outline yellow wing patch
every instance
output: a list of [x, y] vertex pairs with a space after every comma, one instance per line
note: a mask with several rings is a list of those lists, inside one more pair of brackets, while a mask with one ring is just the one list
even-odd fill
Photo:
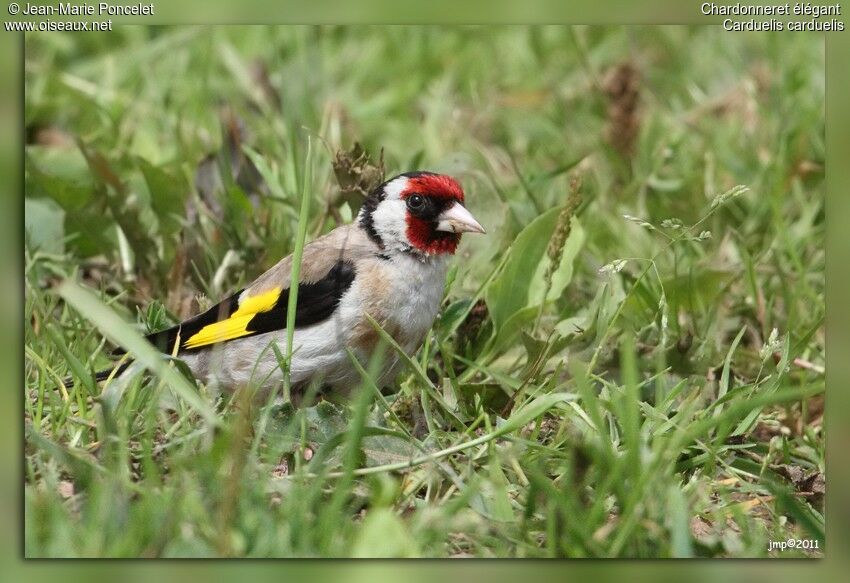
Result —
[[251, 334], [247, 327], [251, 320], [256, 314], [268, 311], [272, 309], [280, 296], [280, 288], [275, 288], [266, 292], [261, 293], [255, 296], [247, 297], [241, 302], [238, 309], [226, 319], [206, 326], [186, 340], [184, 348], [191, 349], [238, 338]]

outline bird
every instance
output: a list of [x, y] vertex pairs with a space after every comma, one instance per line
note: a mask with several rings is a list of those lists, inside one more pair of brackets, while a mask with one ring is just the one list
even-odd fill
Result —
[[[289, 368], [291, 396], [302, 396], [314, 382], [321, 394], [350, 395], [362, 378], [349, 353], [365, 366], [381, 339], [370, 318], [382, 327], [405, 353], [412, 356], [422, 345], [437, 316], [442, 300], [448, 267], [464, 233], [486, 233], [466, 207], [463, 188], [457, 180], [447, 175], [426, 171], [400, 173], [379, 185], [366, 197], [354, 221], [338, 227], [304, 246], [298, 282], [291, 358]], [[177, 354], [197, 379], [220, 391], [232, 393], [241, 386], [254, 386], [260, 395], [283, 385], [284, 373], [277, 354], [287, 354], [287, 319], [293, 258], [290, 254], [245, 287], [209, 309], [170, 328], [150, 334], [145, 338], [165, 354]], [[403, 363], [398, 354], [387, 354], [375, 380], [378, 387], [384, 387], [397, 376]], [[98, 382], [123, 371], [110, 369], [95, 374]]]

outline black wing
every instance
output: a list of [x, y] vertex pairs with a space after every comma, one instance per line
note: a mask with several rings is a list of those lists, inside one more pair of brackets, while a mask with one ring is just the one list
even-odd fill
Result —
[[[195, 350], [235, 338], [242, 338], [285, 329], [287, 317], [290, 288], [280, 291], [270, 308], [247, 315], [237, 316], [239, 322], [227, 322], [238, 312], [240, 291], [204, 312], [171, 328], [146, 336], [161, 352], [171, 353], [179, 335], [181, 343], [180, 350]], [[355, 276], [355, 269], [350, 261], [341, 260], [336, 262], [321, 280], [299, 283], [295, 322], [296, 329], [307, 327], [320, 323], [329, 318], [338, 305], [343, 294], [350, 288]], [[222, 335], [220, 340], [187, 346], [187, 342], [204, 329], [217, 325], [228, 327], [228, 332]], [[117, 349], [114, 354], [123, 354], [123, 350]]]

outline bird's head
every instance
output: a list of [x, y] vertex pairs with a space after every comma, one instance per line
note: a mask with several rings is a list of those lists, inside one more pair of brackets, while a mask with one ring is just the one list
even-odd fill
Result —
[[412, 251], [428, 256], [454, 253], [464, 232], [485, 233], [484, 229], [464, 206], [464, 193], [459, 183], [449, 176], [426, 172], [410, 172], [394, 177], [377, 187], [364, 203], [358, 218], [360, 224], [374, 241], [384, 248]]

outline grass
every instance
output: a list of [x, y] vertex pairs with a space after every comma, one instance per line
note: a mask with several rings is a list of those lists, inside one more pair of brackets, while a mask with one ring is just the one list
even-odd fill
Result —
[[[719, 557], [820, 556], [824, 550], [824, 91], [822, 38], [812, 35], [725, 34], [716, 27], [311, 28], [307, 27], [127, 28], [101, 35], [34, 34], [26, 36], [26, 171], [25, 552], [28, 557], [366, 556], [585, 557]], [[356, 214], [360, 189], [382, 173], [425, 168], [457, 175], [488, 236], [463, 240], [449, 277], [444, 308], [425, 344], [385, 396], [367, 371], [351, 402], [297, 409], [288, 404], [260, 405], [245, 391], [219, 398], [187, 376], [179, 361], [156, 359], [140, 335], [186, 317], [255, 277], [278, 259]], [[95, 386], [90, 373], [107, 365], [109, 349], [117, 343], [147, 367]], [[768, 540], [816, 539], [819, 550], [768, 551]], [[76, 380], [67, 391], [55, 386], [67, 374]]]

